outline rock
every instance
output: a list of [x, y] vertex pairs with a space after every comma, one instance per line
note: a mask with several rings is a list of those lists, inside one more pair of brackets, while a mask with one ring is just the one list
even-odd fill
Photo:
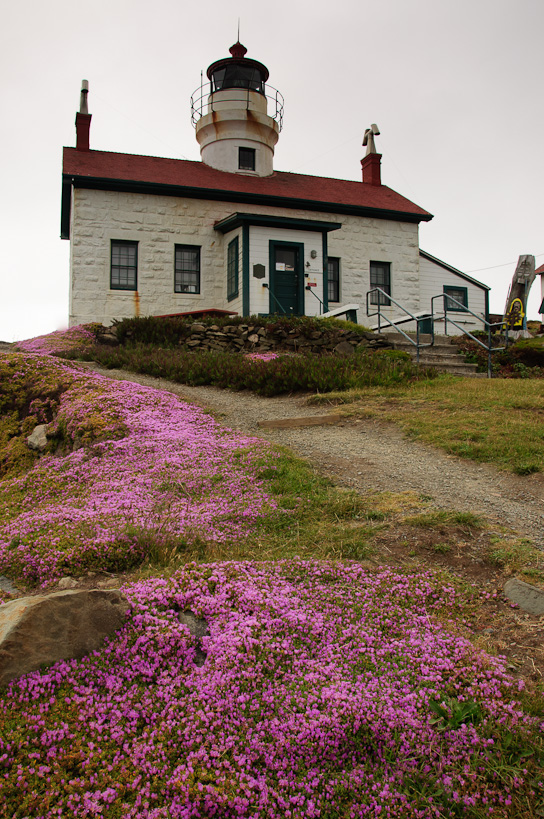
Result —
[[99, 343], [104, 345], [111, 346], [119, 346], [120, 343], [117, 335], [112, 332], [106, 332], [98, 335], [97, 339]]
[[204, 333], [206, 329], [204, 325], [198, 323], [194, 323], [191, 327], [191, 333]]
[[257, 344], [260, 340], [260, 336], [258, 334], [254, 333], [248, 336], [248, 341], [253, 344]]
[[7, 577], [0, 575], [0, 590], [10, 595], [18, 594], [19, 590]]
[[184, 624], [188, 628], [191, 635], [197, 638], [195, 658], [195, 665], [200, 668], [204, 665], [207, 655], [203, 650], [200, 642], [201, 638], [209, 634], [208, 623], [204, 618], [198, 618], [189, 608], [178, 615], [180, 623]]
[[48, 442], [46, 432], [47, 425], [42, 424], [37, 426], [36, 426], [31, 435], [27, 437], [27, 445], [32, 450], [40, 452], [44, 452]]
[[544, 591], [534, 586], [516, 578], [512, 578], [505, 583], [504, 590], [506, 596], [513, 602], [520, 606], [523, 610], [535, 615], [544, 615]]
[[187, 626], [192, 636], [200, 638], [209, 634], [208, 625], [207, 621], [203, 618], [198, 618], [189, 608], [178, 615], [179, 621], [183, 624]]
[[125, 597], [119, 591], [91, 590], [69, 590], [31, 597], [19, 598], [0, 607], [0, 686], [5, 685], [17, 677], [64, 659], [79, 658], [99, 647], [105, 637], [120, 628], [124, 621], [129, 604]]
[[334, 353], [341, 356], [347, 356], [353, 354], [354, 350], [353, 346], [349, 342], [345, 341], [342, 341], [334, 347]]
[[59, 589], [70, 589], [74, 588], [78, 585], [76, 580], [70, 576], [64, 576], [58, 581], [57, 585]]
[[344, 416], [337, 414], [326, 414], [328, 415], [312, 416], [294, 417], [282, 419], [275, 419], [258, 421], [257, 426], [261, 428], [270, 429], [287, 429], [303, 427], [318, 426], [337, 424], [345, 420]]

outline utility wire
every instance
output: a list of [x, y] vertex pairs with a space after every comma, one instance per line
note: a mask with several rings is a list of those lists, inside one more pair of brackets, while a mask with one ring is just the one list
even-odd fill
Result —
[[[481, 272], [502, 267], [514, 265], [518, 262], [516, 261], [513, 262], [505, 263], [489, 267], [465, 271], [467, 273], [474, 273]], [[537, 258], [544, 255], [544, 252], [536, 254], [532, 254]]]

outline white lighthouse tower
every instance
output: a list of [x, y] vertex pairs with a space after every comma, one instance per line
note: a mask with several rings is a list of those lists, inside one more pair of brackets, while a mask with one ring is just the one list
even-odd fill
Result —
[[283, 108], [283, 98], [277, 90], [266, 84], [269, 74], [268, 69], [261, 63], [245, 57], [247, 49], [238, 41], [230, 49], [231, 56], [212, 63], [207, 70], [209, 84], [203, 85], [193, 94], [191, 101], [193, 123], [196, 128], [196, 137], [199, 143], [202, 162], [216, 169], [229, 172], [263, 177], [272, 175], [274, 150], [282, 126]]

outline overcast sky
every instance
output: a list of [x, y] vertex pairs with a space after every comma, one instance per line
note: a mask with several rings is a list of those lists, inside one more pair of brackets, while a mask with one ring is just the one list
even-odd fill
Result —
[[[90, 81], [91, 149], [199, 160], [199, 153], [190, 119], [190, 95], [200, 83], [200, 72], [217, 59], [227, 56], [240, 20], [240, 38], [251, 57], [268, 65], [271, 83], [285, 96], [284, 126], [276, 150], [275, 169], [359, 180], [363, 130], [375, 121], [381, 130], [376, 149], [382, 153], [382, 182], [433, 213], [434, 219], [420, 227], [421, 248], [491, 286], [491, 311], [501, 312], [519, 254], [535, 254], [537, 267], [544, 263], [543, 175], [544, 159], [543, 51], [544, 3], [540, 0], [281, 0], [275, 2], [158, 0], [22, 1], [4, 7], [0, 36], [1, 116], [0, 339], [11, 341], [47, 332], [67, 325], [69, 242], [60, 240], [61, 146], [75, 146], [74, 122], [82, 77]], [[529, 318], [538, 318], [540, 283], [537, 279], [530, 297]]]

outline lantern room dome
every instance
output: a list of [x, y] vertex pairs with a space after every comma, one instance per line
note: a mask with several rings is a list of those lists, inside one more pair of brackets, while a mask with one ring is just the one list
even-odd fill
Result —
[[212, 93], [231, 88], [245, 88], [265, 95], [265, 84], [269, 76], [269, 71], [263, 64], [255, 60], [246, 58], [247, 49], [238, 41], [229, 50], [231, 54], [231, 58], [224, 58], [214, 62], [207, 68], [207, 76], [210, 80]]

